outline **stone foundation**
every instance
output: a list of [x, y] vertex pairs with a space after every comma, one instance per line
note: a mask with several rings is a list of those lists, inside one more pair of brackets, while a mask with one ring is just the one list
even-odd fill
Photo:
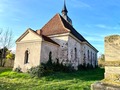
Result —
[[105, 68], [105, 72], [104, 76], [105, 74], [105, 79], [108, 79], [113, 81], [117, 79], [117, 77], [120, 78], [117, 76], [120, 76], [120, 67], [108, 66], [106, 66]]
[[91, 90], [120, 90], [120, 87], [118, 86], [116, 86], [104, 84], [100, 82], [97, 82], [91, 85]]

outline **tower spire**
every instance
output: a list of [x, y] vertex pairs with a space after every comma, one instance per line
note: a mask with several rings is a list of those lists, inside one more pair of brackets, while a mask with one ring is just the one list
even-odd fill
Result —
[[65, 0], [64, 1], [64, 5], [62, 11], [62, 16], [68, 23], [72, 25], [72, 20], [68, 17], [67, 13], [68, 13], [66, 6], [66, 4]]
[[64, 5], [62, 10], [62, 14], [63, 14], [67, 15], [68, 11], [67, 12], [66, 4], [65, 0], [64, 1]]

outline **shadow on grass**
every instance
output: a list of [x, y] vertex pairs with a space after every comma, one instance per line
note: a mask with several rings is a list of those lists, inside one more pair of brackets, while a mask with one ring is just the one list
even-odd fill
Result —
[[[67, 80], [76, 79], [86, 81], [95, 81], [102, 80], [104, 77], [104, 68], [95, 68], [97, 69], [87, 70], [83, 70], [70, 73], [57, 72], [48, 76], [42, 77], [44, 78], [48, 81], [55, 80]], [[9, 72], [13, 69], [9, 68], [6, 68], [0, 67], [0, 74], [8, 71]], [[19, 74], [15, 76], [19, 77], [17, 76], [22, 76], [22, 73], [21, 74], [17, 73]], [[23, 76], [27, 76], [26, 77], [29, 75], [24, 75], [23, 73]]]
[[[66, 89], [73, 90], [90, 90], [90, 86], [94, 81], [98, 81], [103, 79], [104, 77], [104, 69], [102, 68], [95, 68], [97, 69], [82, 71], [78, 71], [70, 73], [67, 73], [57, 72], [48, 76], [43, 77], [39, 79], [37, 78], [33, 78], [35, 79], [30, 78], [29, 75], [22, 73], [14, 73], [14, 72], [9, 75], [8, 74], [6, 78], [4, 75], [4, 77], [2, 76], [0, 80], [0, 90], [41, 90], [39, 89], [44, 90], [68, 90]], [[12, 69], [1, 69], [0, 73], [2, 73], [7, 72], [5, 71], [11, 72]]]
[[56, 72], [55, 74], [48, 76], [46, 76], [47, 81], [48, 80], [52, 80], [56, 79], [61, 80], [69, 80], [74, 79], [86, 81], [98, 81], [103, 79], [104, 77], [104, 68], [95, 68], [97, 69], [87, 70], [83, 70], [70, 73], [66, 73]]
[[8, 71], [12, 71], [12, 68], [0, 67], [0, 74]]

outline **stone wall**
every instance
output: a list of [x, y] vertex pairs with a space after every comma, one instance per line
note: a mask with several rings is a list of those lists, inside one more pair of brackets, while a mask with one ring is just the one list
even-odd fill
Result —
[[105, 76], [103, 81], [101, 82], [103, 83], [100, 82], [92, 84], [91, 87], [92, 90], [120, 90], [120, 87], [115, 85], [118, 84], [119, 86], [120, 80], [120, 36], [118, 35], [112, 35], [110, 36], [105, 37], [105, 42], [104, 40], [105, 46], [105, 66], [106, 64], [105, 68], [105, 72], [104, 76]]
[[51, 59], [52, 57], [53, 62], [56, 62], [56, 59], [58, 59], [58, 48], [59, 46], [55, 44], [48, 42], [44, 41], [42, 42], [41, 51], [41, 55], [40, 62], [42, 63], [46, 63], [49, 59], [50, 51], [51, 53], [51, 57], [52, 55]]
[[82, 45], [83, 49], [83, 54], [85, 54], [85, 63], [88, 64], [88, 63], [92, 65], [94, 68], [96, 64], [97, 65], [98, 65], [97, 56], [97, 51], [93, 50], [89, 45], [85, 44]]
[[113, 35], [105, 37], [105, 42], [104, 40], [105, 44], [105, 61], [120, 61], [120, 36], [118, 35]]
[[[105, 59], [106, 63], [105, 72], [105, 78], [108, 79], [113, 80], [114, 82], [115, 76], [115, 75], [119, 74], [118, 75], [120, 74], [120, 69], [119, 65], [117, 65], [120, 60], [120, 36], [118, 35], [113, 35], [105, 37]], [[112, 63], [113, 61], [114, 63], [115, 64], [111, 66], [111, 64], [109, 66], [110, 61]], [[107, 64], [108, 62], [108, 66]]]
[[[73, 66], [76, 70], [78, 68], [76, 67], [80, 64], [83, 64], [84, 60], [83, 62], [84, 54], [87, 56], [85, 56], [86, 58], [85, 61], [87, 66], [87, 63], [91, 63], [93, 66], [97, 65], [97, 51], [96, 51], [89, 46], [85, 44], [87, 43], [84, 43], [83, 45], [83, 43], [72, 35], [70, 34], [66, 34], [68, 35], [58, 35], [48, 36], [60, 45], [60, 47], [58, 49], [58, 57], [61, 62], [66, 62], [67, 59], [68, 61], [68, 62], [72, 63]], [[87, 53], [88, 49], [90, 53], [89, 54], [89, 60], [88, 57], [88, 51]], [[92, 52], [92, 56], [91, 54]]]
[[67, 59], [68, 61], [68, 35], [54, 35], [56, 36], [51, 36], [49, 37], [60, 45], [58, 49], [58, 57], [60, 62], [66, 62]]
[[76, 70], [78, 65], [83, 63], [82, 60], [83, 57], [82, 52], [82, 46], [80, 42], [81, 41], [78, 41], [72, 37], [70, 36], [69, 35], [68, 44], [68, 60], [71, 61], [71, 62]]
[[97, 82], [91, 85], [91, 90], [120, 90], [120, 87], [118, 86], [111, 85], [100, 83], [102, 82]]

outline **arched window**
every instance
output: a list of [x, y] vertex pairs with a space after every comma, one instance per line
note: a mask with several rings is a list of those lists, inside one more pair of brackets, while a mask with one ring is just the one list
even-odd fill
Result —
[[91, 66], [92, 64], [92, 51], [91, 53]]
[[25, 58], [24, 62], [25, 64], [28, 63], [29, 54], [27, 49], [25, 52]]
[[52, 63], [52, 52], [50, 50], [49, 55], [49, 62]]
[[89, 49], [88, 51], [88, 62], [89, 60]]
[[75, 47], [75, 61], [77, 58], [77, 49]]
[[85, 59], [86, 61], [86, 57], [84, 52], [83, 63], [84, 67], [86, 63]]

